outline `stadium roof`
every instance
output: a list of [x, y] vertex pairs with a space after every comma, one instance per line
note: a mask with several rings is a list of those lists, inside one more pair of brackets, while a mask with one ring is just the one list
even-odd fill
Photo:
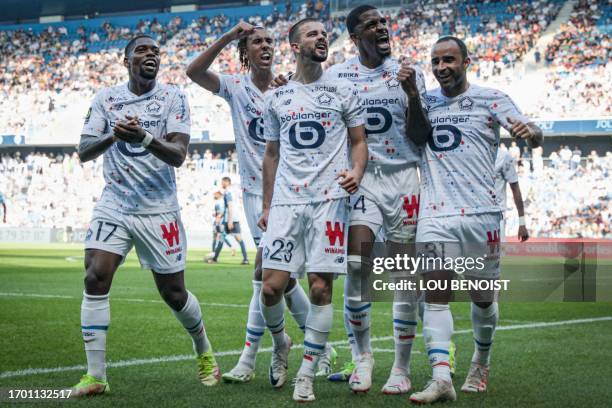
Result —
[[94, 17], [98, 15], [106, 15], [119, 14], [143, 11], [154, 12], [169, 11], [171, 6], [191, 4], [195, 4], [201, 7], [240, 5], [248, 4], [249, 0], [127, 0], [38, 0], [0, 0], [1, 15], [0, 20], [4, 23], [38, 22], [38, 17], [61, 15], [67, 18], [73, 18]]

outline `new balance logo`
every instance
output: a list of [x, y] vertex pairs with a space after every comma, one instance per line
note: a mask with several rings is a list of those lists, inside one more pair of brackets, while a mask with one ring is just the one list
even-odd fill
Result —
[[163, 233], [162, 238], [167, 241], [169, 247], [173, 247], [175, 244], [179, 245], [179, 232], [178, 223], [175, 219], [175, 221], [171, 222], [167, 226], [163, 224], [161, 225], [162, 233]]
[[335, 222], [333, 228], [331, 221], [326, 221], [326, 234], [329, 240], [331, 246], [335, 246], [338, 239], [339, 241], [339, 245], [344, 247], [344, 231], [345, 223]]

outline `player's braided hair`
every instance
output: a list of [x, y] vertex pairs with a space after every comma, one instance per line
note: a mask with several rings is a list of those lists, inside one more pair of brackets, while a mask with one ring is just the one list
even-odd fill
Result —
[[250, 69], [250, 62], [248, 58], [247, 51], [247, 38], [249, 37], [244, 37], [240, 39], [238, 43], [239, 59], [241, 65], [241, 69], [244, 70], [249, 71]]

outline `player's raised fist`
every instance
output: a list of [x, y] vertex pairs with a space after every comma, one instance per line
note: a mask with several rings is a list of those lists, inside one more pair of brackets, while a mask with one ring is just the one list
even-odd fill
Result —
[[400, 57], [399, 61], [401, 65], [397, 75], [397, 79], [400, 83], [405, 93], [410, 97], [418, 97], [418, 89], [416, 83], [416, 72], [409, 62], [406, 57]]
[[230, 30], [228, 34], [232, 40], [238, 40], [251, 34], [252, 34], [257, 27], [248, 23], [242, 21], [237, 24]]
[[293, 74], [294, 73], [290, 72], [286, 75], [280, 74], [273, 79], [270, 85], [271, 88], [278, 88], [278, 87], [286, 85]]
[[527, 139], [531, 139], [535, 137], [535, 133], [529, 125], [518, 120], [507, 117], [507, 120], [511, 127], [510, 132], [511, 136], [515, 138]]
[[266, 231], [267, 230], [267, 226], [269, 214], [269, 209], [264, 209], [260, 218], [257, 225], [262, 231]]

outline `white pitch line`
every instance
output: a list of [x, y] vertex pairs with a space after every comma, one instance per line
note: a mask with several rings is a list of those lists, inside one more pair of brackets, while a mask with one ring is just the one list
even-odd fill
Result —
[[[13, 292], [12, 292], [0, 292], [0, 297], [22, 297], [43, 298], [54, 299], [58, 298], [63, 299], [71, 299], [80, 300], [80, 297], [65, 295], [43, 294]], [[161, 300], [147, 299], [127, 298], [111, 297], [111, 301], [119, 301], [143, 303], [160, 303], [165, 304], [165, 302]], [[243, 308], [248, 308], [248, 304], [236, 304], [216, 303], [200, 302], [200, 305], [214, 307]]]
[[[498, 326], [496, 330], [502, 331], [506, 331], [522, 329], [531, 329], [599, 322], [612, 321], [612, 316], [606, 316], [602, 317], [578, 319], [561, 321], [523, 324], [503, 326]], [[112, 368], [116, 368], [160, 363], [190, 360], [195, 357], [192, 355], [176, 355], [141, 359], [124, 360], [108, 363], [107, 367]], [[69, 366], [49, 368], [30, 368], [13, 371], [8, 371], [0, 373], [0, 379], [25, 376], [60, 372], [77, 371], [86, 369], [86, 365], [76, 365], [74, 366]], [[241, 355], [242, 349], [216, 352], [215, 356], [220, 357]], [[394, 336], [383, 336], [371, 338], [371, 342], [379, 342], [392, 340]], [[329, 342], [335, 346], [343, 346], [348, 344], [346, 340]], [[472, 333], [471, 329], [453, 331], [455, 335]], [[298, 350], [303, 348], [303, 344], [296, 344], [291, 347]], [[273, 349], [270, 347], [260, 349], [259, 352], [269, 352]], [[417, 333], [417, 337], [422, 336]]]

